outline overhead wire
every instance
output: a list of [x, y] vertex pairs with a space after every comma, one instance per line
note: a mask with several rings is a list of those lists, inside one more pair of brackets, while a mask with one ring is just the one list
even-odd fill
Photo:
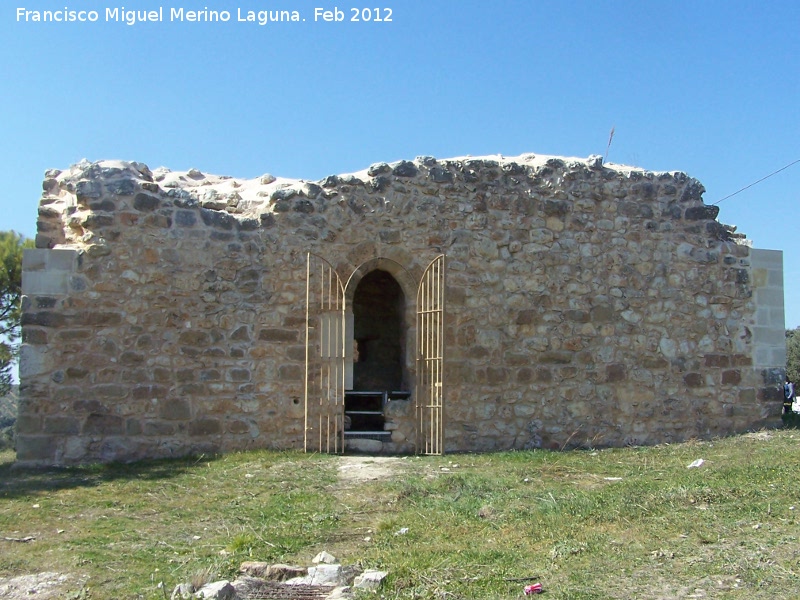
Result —
[[756, 181], [728, 195], [717, 201], [712, 203], [712, 205], [716, 205], [727, 199], [728, 199], [744, 191], [792, 166], [795, 164], [800, 163], [800, 158], [794, 161]]

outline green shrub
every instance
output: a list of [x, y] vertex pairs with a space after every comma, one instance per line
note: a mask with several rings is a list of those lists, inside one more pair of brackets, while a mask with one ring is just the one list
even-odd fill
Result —
[[14, 429], [13, 425], [1, 428], [0, 429], [0, 451], [14, 448]]

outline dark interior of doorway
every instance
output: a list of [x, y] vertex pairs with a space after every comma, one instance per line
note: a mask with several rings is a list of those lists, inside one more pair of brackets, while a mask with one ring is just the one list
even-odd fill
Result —
[[354, 343], [353, 390], [345, 393], [346, 434], [381, 438], [388, 437], [392, 432], [384, 431], [386, 404], [392, 400], [409, 398], [410, 394], [405, 390], [404, 379], [405, 330], [404, 321], [405, 298], [400, 286], [391, 274], [382, 270], [374, 270], [366, 275], [359, 283], [355, 291], [352, 305], [353, 309]]

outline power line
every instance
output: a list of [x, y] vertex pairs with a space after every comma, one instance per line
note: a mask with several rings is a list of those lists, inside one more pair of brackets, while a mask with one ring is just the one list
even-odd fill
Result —
[[798, 159], [760, 179], [717, 201], [711, 204], [716, 205], [727, 199], [732, 197], [748, 189], [765, 180], [790, 167], [795, 164], [800, 163], [800, 159]]

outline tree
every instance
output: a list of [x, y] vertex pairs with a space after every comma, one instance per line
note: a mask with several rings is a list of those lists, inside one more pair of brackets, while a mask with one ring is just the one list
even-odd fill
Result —
[[787, 377], [793, 382], [800, 382], [800, 327], [793, 330], [786, 330], [786, 339], [787, 361], [786, 367]]
[[0, 231], [0, 397], [8, 392], [12, 379], [12, 368], [17, 356], [18, 345], [16, 343], [20, 336], [22, 265], [23, 248], [33, 248], [33, 242], [12, 231]]

